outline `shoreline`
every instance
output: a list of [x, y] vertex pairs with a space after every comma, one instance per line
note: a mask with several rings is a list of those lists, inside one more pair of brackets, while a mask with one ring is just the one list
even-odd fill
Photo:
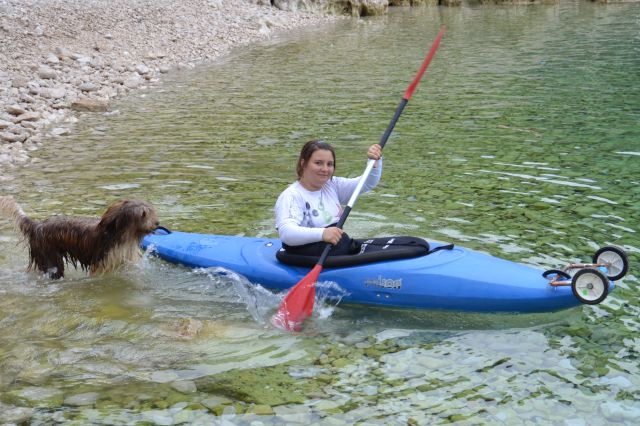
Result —
[[0, 161], [0, 178], [11, 168], [20, 167], [32, 162], [29, 153], [38, 149], [45, 138], [69, 135], [68, 124], [78, 120], [77, 114], [86, 111], [101, 113], [109, 111], [111, 101], [160, 81], [164, 74], [204, 64], [229, 53], [232, 48], [267, 39], [283, 31], [334, 21], [343, 17], [286, 11], [237, 0], [186, 0], [182, 2], [166, 0], [27, 0], [0, 0]]

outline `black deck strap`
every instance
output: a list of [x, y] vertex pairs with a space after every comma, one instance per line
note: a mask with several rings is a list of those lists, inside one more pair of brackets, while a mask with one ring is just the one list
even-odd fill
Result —
[[[376, 262], [418, 257], [429, 254], [429, 245], [427, 241], [423, 239], [415, 237], [399, 236], [401, 237], [388, 237], [380, 238], [360, 239], [354, 240], [359, 251], [356, 254], [328, 256], [325, 261], [324, 266], [328, 268], [333, 267], [345, 267]], [[290, 265], [308, 267], [314, 266], [318, 260], [318, 256], [310, 256], [293, 254], [281, 249], [276, 254], [277, 259], [281, 262]]]
[[429, 250], [427, 254], [429, 254], [433, 253], [437, 251], [444, 250], [451, 250], [454, 248], [454, 244], [453, 243], [449, 243], [451, 244], [448, 244], [436, 247]]
[[360, 239], [355, 241], [359, 244], [366, 244], [374, 246], [390, 247], [391, 246], [419, 246], [424, 247], [428, 252], [430, 248], [427, 241], [420, 238], [412, 237], [402, 237], [388, 237], [385, 242], [382, 238], [364, 240]]

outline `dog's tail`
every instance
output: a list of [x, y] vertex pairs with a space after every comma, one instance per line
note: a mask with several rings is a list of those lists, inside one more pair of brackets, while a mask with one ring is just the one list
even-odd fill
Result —
[[0, 214], [14, 221], [15, 227], [24, 234], [26, 235], [33, 226], [33, 222], [24, 212], [18, 203], [10, 196], [0, 196]]

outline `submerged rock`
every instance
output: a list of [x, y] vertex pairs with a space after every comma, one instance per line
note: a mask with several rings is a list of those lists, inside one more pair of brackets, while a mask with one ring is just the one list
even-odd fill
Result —
[[24, 407], [10, 407], [0, 403], [0, 423], [5, 424], [27, 424], [32, 417], [35, 409]]
[[78, 394], [69, 396], [64, 399], [64, 404], [72, 406], [89, 406], [95, 404], [100, 394], [93, 392], [89, 392], [87, 393]]
[[24, 388], [8, 392], [6, 398], [12, 403], [23, 406], [43, 408], [52, 408], [59, 407], [63, 402], [63, 392], [60, 390], [52, 388], [36, 387], [26, 387]]
[[290, 404], [302, 404], [308, 399], [307, 395], [322, 393], [321, 388], [325, 385], [312, 379], [297, 379], [290, 376], [288, 372], [289, 367], [285, 365], [240, 371], [234, 370], [214, 376], [204, 378], [197, 381], [199, 391], [216, 395], [220, 395], [237, 400], [258, 405], [267, 405], [272, 407]]
[[172, 383], [171, 386], [173, 389], [181, 393], [193, 393], [197, 392], [197, 388], [196, 384], [192, 381], [188, 381], [187, 380], [183, 381], [177, 381]]

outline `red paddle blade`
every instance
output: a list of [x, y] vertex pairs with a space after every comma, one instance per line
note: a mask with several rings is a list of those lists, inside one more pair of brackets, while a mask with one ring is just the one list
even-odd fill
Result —
[[312, 314], [315, 298], [315, 284], [322, 269], [322, 265], [316, 264], [314, 268], [300, 281], [292, 288], [283, 300], [278, 310], [271, 319], [271, 323], [276, 327], [289, 331], [299, 331], [304, 320]]
[[413, 81], [409, 86], [406, 91], [403, 98], [408, 101], [411, 97], [414, 91], [421, 79], [438, 48], [445, 31], [445, 27], [442, 26], [428, 53], [425, 58], [416, 76]]

